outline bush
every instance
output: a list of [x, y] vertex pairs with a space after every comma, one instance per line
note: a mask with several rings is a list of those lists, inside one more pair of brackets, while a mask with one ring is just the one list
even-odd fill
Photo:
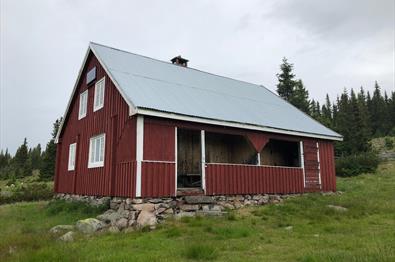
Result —
[[394, 145], [394, 144], [393, 140], [389, 137], [385, 137], [384, 143], [385, 149], [389, 150], [393, 149]]
[[0, 196], [0, 204], [10, 203], [22, 201], [28, 201], [47, 200], [53, 198], [53, 191], [52, 187], [45, 183], [29, 183], [25, 184], [21, 183], [17, 183], [15, 184], [11, 184]]
[[339, 176], [346, 177], [359, 175], [363, 173], [375, 172], [377, 168], [379, 163], [379, 159], [377, 155], [373, 153], [369, 152], [370, 153], [362, 153], [357, 155], [353, 155], [342, 157], [336, 159], [336, 175]]
[[61, 213], [78, 213], [83, 214], [89, 216], [95, 216], [105, 211], [110, 207], [107, 205], [97, 206], [93, 206], [87, 203], [79, 201], [52, 200], [54, 201], [49, 202], [47, 206], [46, 207], [46, 211], [49, 215], [53, 215]]

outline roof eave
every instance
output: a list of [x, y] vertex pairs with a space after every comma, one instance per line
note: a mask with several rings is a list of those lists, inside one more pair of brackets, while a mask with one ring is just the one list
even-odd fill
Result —
[[305, 137], [322, 139], [334, 141], [343, 141], [343, 137], [341, 135], [337, 136], [331, 136], [327, 135], [310, 133], [292, 130], [287, 130], [278, 128], [262, 126], [255, 125], [243, 123], [233, 122], [223, 120], [203, 118], [199, 117], [167, 112], [150, 109], [144, 108], [135, 107], [132, 114], [132, 110], [130, 110], [130, 115], [135, 115], [137, 114], [151, 116], [166, 118], [177, 120], [208, 124], [224, 126], [245, 129], [260, 131], [289, 135]]

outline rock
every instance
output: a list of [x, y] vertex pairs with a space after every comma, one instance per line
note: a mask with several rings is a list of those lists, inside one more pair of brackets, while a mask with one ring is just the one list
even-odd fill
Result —
[[128, 227], [128, 220], [126, 218], [122, 218], [118, 220], [115, 225], [116, 225], [116, 227], [120, 230], [124, 229], [124, 228]]
[[185, 196], [185, 202], [188, 204], [210, 204], [215, 203], [215, 201], [212, 197], [208, 196]]
[[185, 204], [183, 205], [181, 205], [180, 208], [181, 210], [186, 211], [195, 211], [199, 209], [199, 205], [195, 205]]
[[60, 237], [59, 236], [59, 240], [66, 242], [71, 242], [75, 239], [74, 238], [75, 233], [72, 231], [70, 231], [66, 233]]
[[129, 220], [128, 223], [128, 227], [134, 227], [136, 224], [136, 220]]
[[209, 211], [198, 210], [197, 212], [196, 210], [196, 215], [209, 216], [220, 216], [224, 214], [225, 213], [227, 212], [223, 212], [215, 210], [207, 210]]
[[136, 230], [132, 227], [129, 227], [125, 229], [122, 231], [125, 233], [130, 233], [135, 231]]
[[203, 205], [202, 207], [202, 211], [205, 212], [209, 211], [210, 210], [210, 206], [208, 205]]
[[183, 217], [194, 217], [196, 215], [195, 212], [180, 212], [175, 215], [174, 216], [175, 219], [181, 219]]
[[221, 203], [221, 204], [224, 208], [231, 209], [232, 210], [236, 208], [230, 203], [224, 202], [226, 203]]
[[120, 219], [122, 216], [121, 214], [115, 211], [110, 209], [111, 210], [108, 210], [104, 213], [98, 216], [97, 215], [97, 219], [102, 221], [106, 223], [115, 223], [115, 221]]
[[156, 214], [160, 214], [164, 212], [167, 208], [166, 208], [160, 207], [162, 208], [158, 208], [156, 211]]
[[136, 220], [138, 215], [138, 211], [131, 211], [130, 210], [128, 219], [131, 220]]
[[108, 228], [108, 232], [113, 233], [119, 233], [120, 231], [117, 226], [111, 226]]
[[52, 227], [49, 231], [50, 233], [55, 234], [61, 233], [61, 232], [74, 230], [74, 225], [59, 225]]
[[221, 212], [223, 209], [223, 207], [219, 205], [214, 205], [210, 206], [210, 211], [214, 211]]
[[236, 200], [234, 202], [234, 207], [237, 209], [241, 208], [243, 206], [240, 201]]
[[129, 215], [131, 211], [127, 210], [123, 210], [116, 212], [118, 213], [120, 217], [127, 218], [129, 218]]
[[102, 221], [94, 218], [88, 218], [86, 219], [85, 219], [77, 221], [76, 226], [77, 230], [83, 233], [87, 234], [91, 234], [98, 231], [106, 226], [105, 225]]
[[132, 199], [132, 204], [142, 204], [143, 203], [143, 199]]
[[292, 226], [288, 226], [284, 228], [284, 229], [289, 231], [293, 229], [293, 227]]
[[344, 207], [340, 206], [332, 205], [328, 205], [326, 206], [337, 211], [342, 212], [346, 212], [348, 209]]
[[134, 210], [143, 211], [153, 212], [155, 209], [155, 205], [151, 203], [146, 203], [144, 204], [136, 204], [132, 206]]
[[148, 202], [150, 203], [157, 204], [162, 202], [162, 199], [157, 198], [155, 199], [149, 199]]
[[174, 212], [172, 208], [168, 208], [170, 209], [166, 209], [163, 213], [164, 214], [170, 215], [175, 213]]
[[136, 222], [137, 222], [137, 226], [138, 228], [142, 228], [146, 226], [154, 227], [157, 223], [157, 219], [155, 215], [155, 214], [146, 210], [142, 210], [139, 215]]

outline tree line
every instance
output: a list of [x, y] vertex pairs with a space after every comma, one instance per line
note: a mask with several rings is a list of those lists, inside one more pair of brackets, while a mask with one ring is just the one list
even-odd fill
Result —
[[376, 81], [374, 85], [374, 90], [372, 94], [361, 87], [357, 92], [351, 88], [350, 90], [344, 89], [343, 93], [332, 101], [327, 93], [325, 102], [322, 106], [318, 101], [309, 98], [309, 92], [305, 87], [301, 79], [297, 79], [293, 71], [293, 65], [284, 58], [280, 67], [280, 73], [276, 75], [278, 79], [277, 90], [278, 95], [287, 101], [324, 125], [343, 135], [344, 141], [335, 143], [335, 152], [337, 156], [342, 156], [353, 155], [364, 152], [369, 152], [371, 149], [369, 144], [369, 140], [376, 137], [389, 136], [395, 136], [395, 91], [391, 91], [389, 96], [386, 91], [382, 92], [379, 85]]
[[52, 136], [50, 140], [47, 144], [45, 149], [43, 152], [40, 144], [34, 147], [29, 148], [26, 137], [22, 144], [18, 148], [14, 156], [11, 156], [7, 148], [5, 151], [1, 150], [0, 153], [0, 179], [9, 179], [14, 180], [20, 178], [31, 176], [33, 175], [33, 171], [38, 171], [40, 180], [50, 180], [54, 177], [56, 157], [56, 149], [55, 138], [61, 122], [61, 119], [57, 119], [53, 125], [53, 129], [51, 135]]

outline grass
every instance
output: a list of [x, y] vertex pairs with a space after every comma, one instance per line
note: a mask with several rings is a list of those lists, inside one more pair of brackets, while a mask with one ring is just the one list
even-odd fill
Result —
[[[380, 165], [376, 174], [367, 174], [350, 178], [337, 178], [338, 190], [345, 192], [339, 195], [325, 196], [318, 194], [308, 194], [301, 197], [290, 199], [281, 204], [247, 208], [231, 212], [227, 216], [219, 218], [212, 217], [184, 218], [180, 220], [169, 220], [155, 231], [97, 235], [88, 237], [78, 235], [76, 241], [69, 243], [59, 242], [47, 232], [53, 225], [74, 223], [78, 219], [93, 216], [100, 210], [93, 210], [85, 207], [57, 205], [48, 206], [47, 202], [32, 202], [0, 206], [0, 261], [209, 261], [301, 261], [305, 262], [316, 261], [395, 261], [395, 162], [389, 162]], [[328, 205], [337, 205], [348, 208], [347, 212], [339, 212], [328, 207]]]

